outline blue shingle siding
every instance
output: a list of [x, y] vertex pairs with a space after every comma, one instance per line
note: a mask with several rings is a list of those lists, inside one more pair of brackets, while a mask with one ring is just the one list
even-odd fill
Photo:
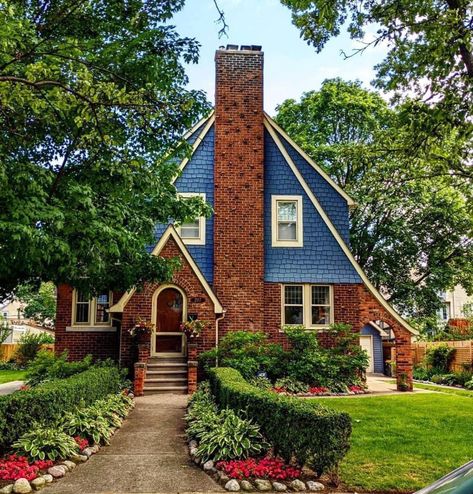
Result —
[[[214, 201], [213, 173], [214, 155], [214, 129], [213, 125], [184, 169], [180, 177], [176, 180], [175, 185], [179, 192], [205, 193], [207, 202], [213, 207]], [[206, 219], [206, 241], [205, 245], [188, 245], [186, 246], [196, 263], [209, 283], [213, 283], [213, 242], [214, 222], [213, 217]], [[166, 229], [166, 225], [157, 225], [155, 238], [157, 242]], [[197, 131], [191, 138], [198, 134]]]
[[[265, 281], [270, 282], [360, 283], [361, 279], [330, 232], [269, 134], [265, 131], [265, 234]], [[271, 246], [271, 195], [301, 195], [303, 199], [303, 247], [298, 248], [276, 247]], [[326, 185], [321, 183], [317, 184], [319, 196], [323, 196], [326, 203], [331, 199], [335, 204], [331, 206], [332, 214], [338, 218], [340, 228], [346, 220], [342, 221], [340, 217], [344, 208], [344, 200], [337, 192], [335, 197], [331, 191], [324, 191], [332, 188], [324, 181]], [[337, 210], [337, 202], [342, 204]], [[314, 179], [314, 185], [318, 179]]]
[[309, 186], [317, 199], [343, 239], [349, 246], [349, 212], [346, 200], [331, 186], [327, 180], [314, 169], [286, 140], [281, 135], [281, 140], [286, 150]]
[[382, 338], [379, 332], [369, 324], [362, 328], [360, 335], [368, 335], [372, 336], [373, 344], [374, 371], [376, 373], [384, 373], [384, 362], [382, 342]]

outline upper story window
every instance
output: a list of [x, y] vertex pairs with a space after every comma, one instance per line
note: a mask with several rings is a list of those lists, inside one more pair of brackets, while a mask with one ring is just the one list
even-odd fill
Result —
[[[205, 235], [206, 217], [199, 217], [199, 218], [191, 220], [190, 221], [181, 223], [177, 229], [180, 236], [184, 243], [190, 245], [205, 245]], [[180, 193], [179, 195], [183, 197], [191, 197], [200, 196], [205, 201], [205, 194], [201, 193]]]
[[111, 319], [108, 310], [111, 306], [112, 296], [111, 292], [99, 294], [96, 298], [90, 299], [81, 292], [74, 289], [73, 296], [73, 325], [96, 326], [105, 326], [111, 324]]
[[302, 196], [295, 196], [273, 195], [272, 198], [272, 247], [303, 247], [302, 204]]
[[282, 325], [302, 325], [308, 328], [325, 328], [333, 323], [333, 302], [332, 287], [329, 285], [316, 285], [303, 284], [299, 285], [284, 285], [282, 295]]

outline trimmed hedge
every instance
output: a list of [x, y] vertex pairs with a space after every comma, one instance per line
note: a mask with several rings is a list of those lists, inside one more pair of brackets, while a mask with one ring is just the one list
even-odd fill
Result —
[[8, 395], [0, 397], [0, 450], [5, 451], [22, 435], [30, 430], [34, 421], [47, 425], [53, 424], [65, 411], [73, 411], [79, 406], [92, 404], [97, 400], [103, 398], [108, 395], [120, 391], [121, 379], [119, 369], [115, 367], [95, 367], [69, 378], [49, 382], [26, 391], [21, 391]]
[[307, 465], [319, 475], [327, 471], [334, 471], [348, 451], [351, 432], [351, 419], [347, 413], [339, 412], [303, 399], [284, 396], [257, 388], [245, 381], [239, 372], [230, 368], [213, 368], [210, 373], [211, 386], [217, 402], [222, 407], [228, 407], [245, 413], [259, 424], [264, 435], [272, 443], [275, 453], [288, 461], [294, 460], [300, 465]]

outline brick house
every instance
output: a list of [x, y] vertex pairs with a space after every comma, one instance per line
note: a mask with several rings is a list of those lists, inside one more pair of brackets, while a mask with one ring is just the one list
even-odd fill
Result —
[[[349, 248], [349, 208], [354, 206], [353, 200], [329, 178], [325, 172], [305, 154], [263, 110], [263, 54], [259, 46], [236, 49], [221, 49], [216, 52], [216, 102], [214, 112], [191, 129], [185, 137], [192, 146], [192, 155], [181, 163], [175, 186], [182, 196], [200, 195], [213, 207], [214, 215], [177, 226], [157, 226], [153, 255], [181, 258], [182, 266], [168, 285], [147, 284], [141, 291], [105, 294], [88, 301], [69, 286], [59, 286], [56, 334], [57, 352], [68, 349], [71, 358], [80, 358], [89, 353], [99, 358], [113, 357], [125, 366], [134, 367], [136, 392], [149, 391], [193, 391], [197, 377], [196, 358], [200, 352], [215, 347], [222, 336], [233, 330], [263, 330], [275, 341], [284, 342], [283, 325], [301, 323], [317, 332], [324, 343], [324, 330], [333, 322], [350, 323], [374, 361], [376, 332], [380, 322], [395, 335], [398, 376], [412, 380], [411, 336], [415, 332], [375, 289], [354, 259]], [[206, 321], [207, 325], [201, 336], [189, 345], [179, 328], [180, 322], [195, 318]], [[128, 332], [139, 317], [156, 325], [149, 341], [136, 344]], [[379, 363], [373, 362], [370, 371], [379, 370]]]

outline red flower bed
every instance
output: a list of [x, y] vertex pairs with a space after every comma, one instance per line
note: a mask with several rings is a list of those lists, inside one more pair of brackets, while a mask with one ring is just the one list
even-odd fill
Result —
[[355, 385], [351, 385], [353, 386], [349, 386], [349, 391], [355, 393], [363, 393], [366, 391], [361, 386]]
[[87, 439], [80, 436], [75, 436], [74, 439], [77, 444], [79, 446], [80, 452], [89, 446], [89, 443]]
[[301, 477], [301, 469], [290, 465], [286, 465], [282, 459], [278, 458], [268, 458], [258, 459], [250, 458], [245, 460], [241, 460], [221, 461], [216, 464], [217, 468], [223, 471], [232, 479], [243, 479], [252, 477], [279, 480], [292, 480]]
[[22, 456], [11, 455], [3, 459], [0, 459], [0, 480], [13, 481], [17, 480], [20, 478], [24, 478], [30, 481], [36, 478], [40, 470], [45, 470], [53, 465], [53, 462], [49, 460], [39, 460], [32, 463], [28, 462], [27, 458]]
[[312, 394], [325, 394], [329, 392], [329, 389], [325, 387], [321, 386], [317, 387], [313, 387], [309, 388], [309, 393]]

